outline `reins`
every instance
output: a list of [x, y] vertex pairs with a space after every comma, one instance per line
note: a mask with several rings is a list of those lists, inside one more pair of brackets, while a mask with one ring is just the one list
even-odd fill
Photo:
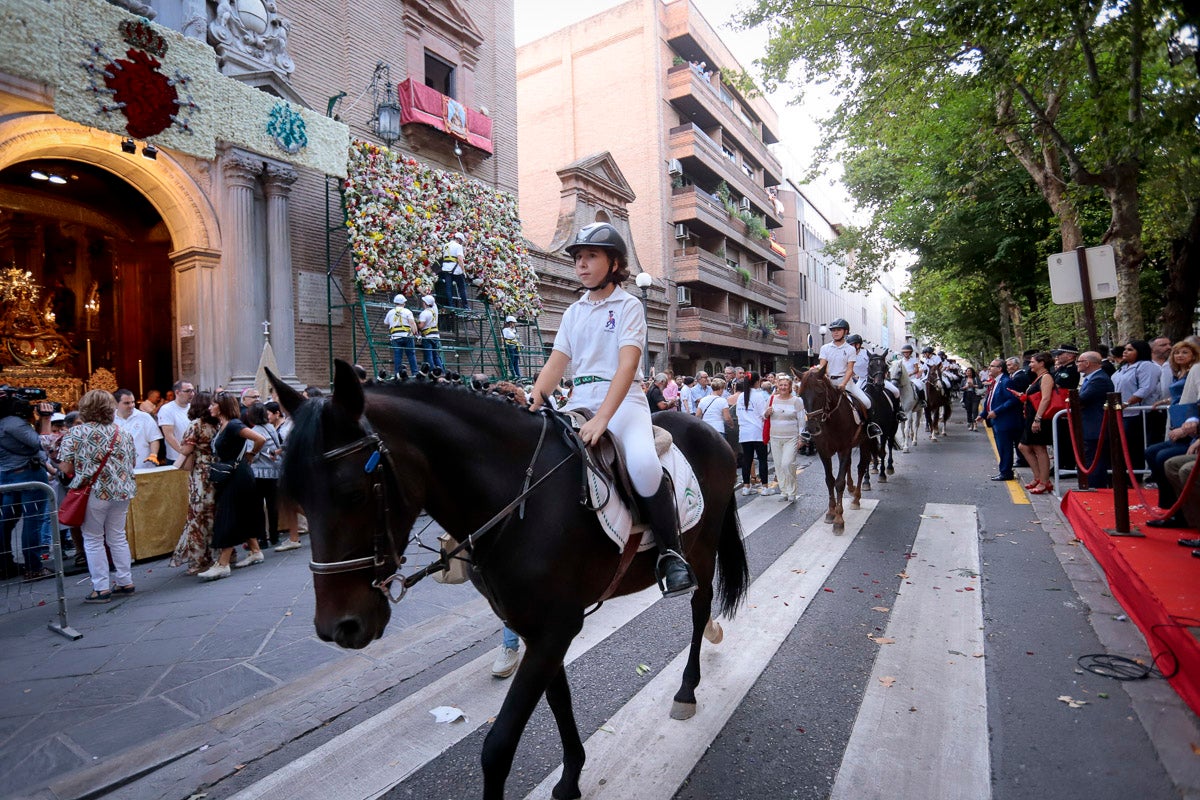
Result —
[[[429, 575], [449, 569], [450, 560], [465, 550], [468, 555], [474, 555], [474, 548], [479, 539], [510, 516], [519, 507], [519, 516], [524, 519], [524, 501], [548, 479], [578, 453], [574, 448], [540, 478], [531, 484], [535, 466], [544, 444], [552, 411], [541, 414], [542, 424], [537, 444], [527, 467], [521, 493], [450, 551], [441, 551], [432, 563], [407, 576], [400, 574], [398, 566], [404, 562], [403, 551], [396, 548], [396, 539], [391, 530], [390, 488], [395, 482], [387, 479], [387, 472], [396, 473], [389, 449], [371, 427], [364, 415], [361, 420], [366, 435], [350, 443], [325, 452], [322, 457], [326, 462], [335, 461], [370, 447], [373, 451], [362, 469], [371, 479], [371, 488], [376, 500], [378, 519], [372, 542], [374, 553], [370, 556], [333, 562], [310, 561], [309, 568], [315, 574], [325, 575], [372, 569], [377, 573], [371, 585], [380, 590], [392, 603], [399, 603], [410, 587]], [[390, 565], [386, 557], [390, 548], [393, 558]], [[399, 585], [399, 594], [393, 594], [392, 585]], [[560, 425], [565, 424], [554, 415]], [[413, 540], [409, 536], [405, 546]]]

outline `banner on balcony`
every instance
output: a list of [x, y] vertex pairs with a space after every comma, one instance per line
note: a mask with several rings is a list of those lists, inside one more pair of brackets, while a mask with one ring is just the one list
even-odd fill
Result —
[[364, 292], [400, 292], [408, 296], [432, 293], [444, 246], [456, 232], [465, 234], [463, 268], [468, 278], [501, 314], [532, 318], [539, 315], [542, 307], [537, 281], [523, 238], [515, 197], [459, 173], [437, 169], [387, 148], [356, 140], [351, 147], [345, 191], [346, 222], [357, 281]]
[[414, 123], [423, 124], [457, 137], [466, 143], [489, 154], [493, 154], [492, 131], [493, 127], [491, 118], [478, 111], [473, 110], [431, 88], [409, 78], [397, 85], [397, 93], [401, 108], [401, 125]]

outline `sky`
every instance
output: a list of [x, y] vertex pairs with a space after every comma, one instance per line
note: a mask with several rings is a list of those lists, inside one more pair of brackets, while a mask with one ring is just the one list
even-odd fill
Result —
[[[833, 111], [834, 101], [818, 89], [808, 88], [803, 105], [789, 105], [796, 94], [795, 88], [784, 86], [766, 97], [779, 115], [781, 144], [774, 146], [788, 177], [799, 185], [802, 172], [810, 167], [820, 135], [817, 120]], [[515, 0], [515, 36], [517, 47], [542, 37], [622, 3], [627, 0]], [[765, 50], [767, 35], [764, 28], [747, 31], [735, 30], [728, 22], [736, 9], [745, 4], [745, 0], [691, 0], [745, 69], [755, 74], [754, 60]], [[853, 204], [845, 190], [835, 179], [840, 172], [836, 164], [831, 166], [829, 178], [804, 187], [809, 198], [834, 222], [853, 222], [852, 214]]]

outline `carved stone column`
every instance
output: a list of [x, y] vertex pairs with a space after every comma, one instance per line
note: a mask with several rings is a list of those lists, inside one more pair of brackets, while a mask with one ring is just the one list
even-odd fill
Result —
[[190, 380], [199, 388], [212, 389], [222, 381], [225, 375], [219, 372], [218, 353], [223, 352], [226, 330], [220, 321], [226, 318], [226, 311], [221, 307], [223, 296], [217, 278], [221, 257], [220, 251], [197, 248], [189, 248], [169, 254], [176, 274], [175, 284], [176, 329], [174, 352], [177, 369], [176, 379]]
[[265, 265], [257, 263], [255, 196], [256, 184], [263, 171], [263, 159], [238, 150], [229, 150], [221, 161], [224, 190], [222, 209], [223, 275], [225, 302], [222, 316], [215, 317], [226, 321], [220, 334], [225, 346], [224, 368], [219, 373], [228, 388], [243, 388], [253, 383], [261, 351], [260, 323], [266, 316]]
[[296, 170], [288, 166], [268, 163], [265, 176], [267, 255], [267, 292], [269, 299], [269, 314], [267, 318], [271, 324], [271, 341], [281, 377], [294, 384], [298, 383], [295, 373], [295, 314], [289, 217], [289, 194], [298, 176]]

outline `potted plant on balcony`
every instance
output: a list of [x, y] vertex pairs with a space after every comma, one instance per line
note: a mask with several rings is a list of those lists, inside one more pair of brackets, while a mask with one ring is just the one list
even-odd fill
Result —
[[748, 286], [753, 277], [751, 272], [745, 266], [737, 266], [736, 272], [744, 286]]

